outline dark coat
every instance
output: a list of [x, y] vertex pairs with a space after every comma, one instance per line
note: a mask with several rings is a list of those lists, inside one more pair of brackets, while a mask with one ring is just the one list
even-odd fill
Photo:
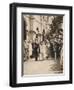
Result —
[[36, 43], [32, 43], [32, 56], [34, 57], [38, 57], [40, 51], [39, 46], [40, 45]]

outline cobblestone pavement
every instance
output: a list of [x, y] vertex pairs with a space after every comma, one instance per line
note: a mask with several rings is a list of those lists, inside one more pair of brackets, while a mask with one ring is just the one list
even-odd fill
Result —
[[34, 59], [30, 59], [30, 60], [24, 62], [23, 69], [24, 75], [29, 75], [42, 74], [48, 74], [61, 73], [64, 71], [62, 69], [61, 71], [61, 66], [59, 61], [57, 59], [56, 61], [54, 60], [48, 59], [50, 60], [41, 60], [35, 61]]

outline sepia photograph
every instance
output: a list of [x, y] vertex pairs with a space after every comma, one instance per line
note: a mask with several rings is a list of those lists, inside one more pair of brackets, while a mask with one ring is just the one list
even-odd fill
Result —
[[28, 14], [22, 13], [22, 74], [23, 76], [28, 75], [40, 75], [51, 74], [49, 75], [54, 74], [52, 75], [57, 74], [63, 74], [64, 67], [63, 66], [64, 59], [63, 52], [63, 39], [64, 23], [64, 15], [57, 15], [51, 14], [47, 15], [39, 14]]

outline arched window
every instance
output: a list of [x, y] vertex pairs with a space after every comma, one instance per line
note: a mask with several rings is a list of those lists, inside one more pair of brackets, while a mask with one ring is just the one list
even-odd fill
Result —
[[37, 26], [36, 30], [37, 30], [36, 38], [38, 38], [39, 28]]
[[39, 28], [37, 26], [36, 30], [39, 32]]

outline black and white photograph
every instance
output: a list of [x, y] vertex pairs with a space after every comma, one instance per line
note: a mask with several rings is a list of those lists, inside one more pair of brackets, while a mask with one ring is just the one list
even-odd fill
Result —
[[23, 67], [22, 70], [23, 75], [29, 75], [46, 74], [54, 74], [55, 72], [55, 74], [59, 73], [57, 74], [63, 73], [63, 59], [64, 61], [63, 56], [63, 35], [64, 27], [63, 23], [64, 25], [64, 21], [63, 19], [64, 15], [42, 15], [24, 14], [23, 12], [22, 17], [22, 28], [23, 34], [22, 32], [23, 40], [22, 38], [23, 42], [23, 51], [22, 49], [23, 55], [22, 61], [23, 65], [22, 63]]

